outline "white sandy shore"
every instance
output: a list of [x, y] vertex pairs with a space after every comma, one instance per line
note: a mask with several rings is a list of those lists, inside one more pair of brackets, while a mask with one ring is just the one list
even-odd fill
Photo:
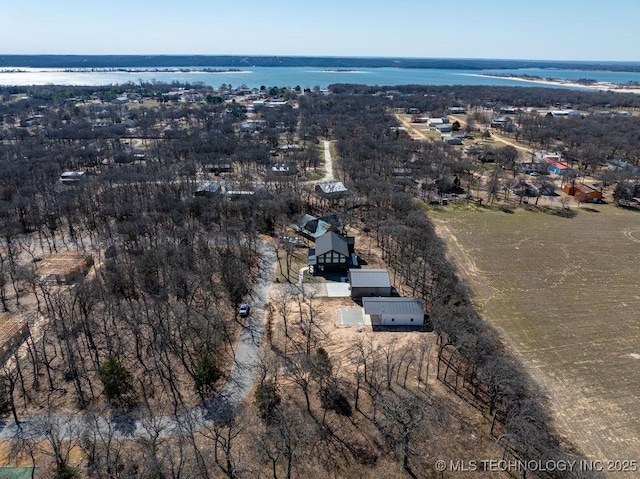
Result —
[[578, 88], [599, 91], [605, 91], [629, 93], [640, 94], [640, 87], [629, 87], [624, 85], [608, 82], [596, 82], [592, 84], [583, 84], [561, 79], [534, 79], [525, 77], [479, 74], [466, 74], [464, 75], [490, 78], [503, 79], [540, 84], [554, 86], [564, 86], [574, 88]]

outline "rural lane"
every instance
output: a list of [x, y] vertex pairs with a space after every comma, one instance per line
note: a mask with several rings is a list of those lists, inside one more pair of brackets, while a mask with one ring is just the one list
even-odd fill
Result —
[[325, 174], [322, 180], [324, 182], [333, 181], [334, 177], [334, 174], [331, 154], [330, 149], [330, 141], [324, 140], [324, 147], [325, 169]]

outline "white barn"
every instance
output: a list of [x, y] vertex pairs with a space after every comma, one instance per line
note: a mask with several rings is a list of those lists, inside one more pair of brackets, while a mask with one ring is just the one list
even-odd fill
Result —
[[385, 326], [422, 326], [424, 323], [424, 311], [422, 301], [416, 298], [394, 297], [363, 297], [362, 302], [365, 316], [370, 316], [371, 323], [374, 327], [378, 325]]

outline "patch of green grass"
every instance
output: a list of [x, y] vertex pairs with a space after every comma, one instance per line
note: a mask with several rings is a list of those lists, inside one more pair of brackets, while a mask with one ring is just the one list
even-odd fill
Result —
[[316, 171], [314, 172], [308, 172], [302, 179], [302, 181], [317, 181], [323, 178], [324, 177], [324, 173], [320, 171]]

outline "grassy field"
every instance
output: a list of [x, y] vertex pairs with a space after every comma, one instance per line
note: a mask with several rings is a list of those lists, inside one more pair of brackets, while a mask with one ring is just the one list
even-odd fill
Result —
[[623, 459], [640, 461], [640, 272], [640, 214], [618, 208], [610, 204], [579, 209], [576, 217], [568, 218], [518, 209], [513, 213], [482, 209], [429, 212], [450, 252], [472, 288], [476, 303], [484, 318], [501, 332], [506, 343], [523, 362], [548, 395], [558, 429], [589, 458], [610, 460]]

